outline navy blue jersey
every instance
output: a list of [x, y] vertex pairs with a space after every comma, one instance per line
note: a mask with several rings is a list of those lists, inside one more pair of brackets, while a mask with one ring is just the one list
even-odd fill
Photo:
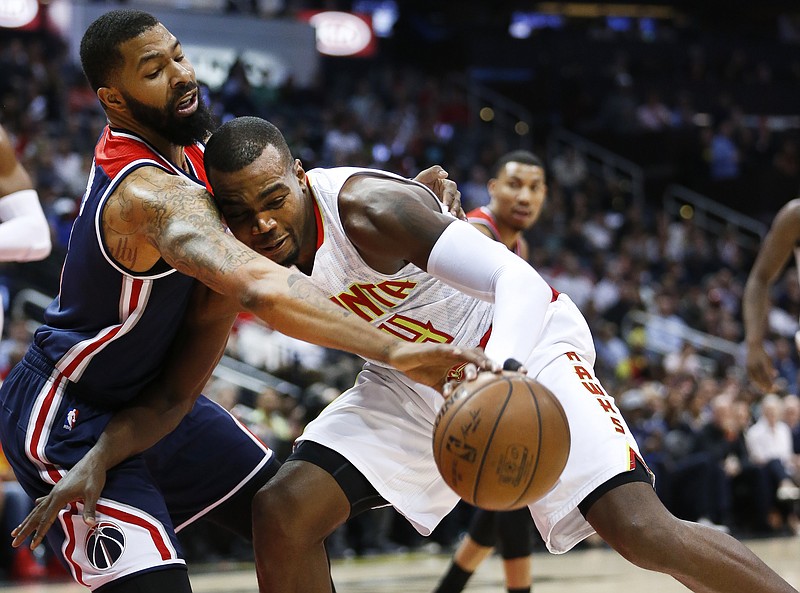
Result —
[[204, 148], [199, 144], [187, 147], [185, 151], [191, 174], [187, 174], [164, 157], [143, 139], [127, 131], [106, 127], [96, 145], [93, 167], [77, 218], [74, 223], [62, 274], [59, 295], [46, 310], [45, 323], [35, 334], [34, 342], [70, 382], [72, 391], [90, 401], [114, 408], [134, 397], [157, 374], [185, 311], [194, 280], [178, 272], [161, 260], [148, 272], [136, 273], [121, 267], [109, 253], [103, 238], [102, 213], [108, 198], [130, 172], [145, 166], [155, 166], [169, 173], [183, 176], [202, 186], [207, 184], [202, 161]]

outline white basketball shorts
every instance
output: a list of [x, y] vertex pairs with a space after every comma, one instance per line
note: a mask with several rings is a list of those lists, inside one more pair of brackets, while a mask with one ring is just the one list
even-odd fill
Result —
[[[460, 500], [442, 479], [436, 467], [432, 452], [432, 431], [436, 413], [444, 400], [435, 390], [412, 381], [397, 371], [367, 363], [352, 388], [342, 394], [308, 425], [299, 440], [311, 440], [336, 451], [349, 460], [370, 482], [381, 496], [394, 506], [423, 535], [428, 535]], [[551, 390], [558, 398], [565, 410], [571, 430], [571, 449], [563, 475], [550, 492], [530, 506], [531, 514], [549, 550], [554, 553], [566, 552], [594, 532], [578, 509], [578, 504], [597, 487], [616, 475], [633, 469], [633, 457], [638, 448], [612, 397], [606, 392], [594, 375], [593, 366], [595, 355], [591, 333], [582, 315], [567, 295], [561, 294], [549, 307], [539, 344], [524, 363], [529, 374]]]

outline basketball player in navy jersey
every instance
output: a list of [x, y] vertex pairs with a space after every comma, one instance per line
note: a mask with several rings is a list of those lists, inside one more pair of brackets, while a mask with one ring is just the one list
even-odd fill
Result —
[[[529, 250], [522, 232], [533, 226], [538, 218], [546, 198], [547, 187], [544, 166], [540, 159], [530, 151], [516, 150], [501, 156], [493, 166], [487, 186], [491, 202], [467, 213], [468, 221], [489, 237], [504, 244], [511, 251], [527, 261]], [[435, 589], [435, 593], [460, 593], [479, 566], [497, 546], [502, 557], [507, 593], [530, 593], [532, 581], [530, 556], [532, 552], [530, 510], [524, 508], [514, 511], [503, 512], [475, 509], [470, 522], [468, 532], [457, 548], [447, 571]]]
[[[426, 188], [382, 172], [352, 168], [304, 171], [275, 127], [257, 118], [240, 118], [224, 124], [211, 138], [204, 158], [217, 202], [233, 234], [266, 257], [299, 267], [334, 301], [393, 333], [470, 344], [486, 340], [486, 353], [495, 360], [519, 359], [530, 375], [557, 394], [567, 414], [573, 439], [569, 459], [557, 486], [528, 508], [550, 551], [565, 552], [595, 531], [628, 560], [641, 567], [669, 574], [691, 590], [707, 593], [798, 593], [735, 538], [710, 528], [676, 519], [660, 502], [625, 421], [592, 372], [593, 342], [584, 318], [568, 297], [553, 290], [528, 264], [468, 224], [443, 214], [440, 206]], [[341, 395], [307, 426], [290, 458], [254, 498], [254, 543], [261, 591], [314, 593], [331, 591], [323, 540], [351, 516], [371, 506], [391, 504], [423, 534], [428, 534], [459, 500], [437, 473], [430, 445], [433, 420], [443, 400], [433, 391], [376, 362], [367, 362], [354, 387]]]
[[[347, 350], [388, 364], [427, 384], [439, 384], [454, 365], [470, 362], [486, 367], [489, 363], [482, 351], [441, 344], [410, 344], [374, 328], [357, 315], [336, 306], [301, 274], [265, 259], [227, 233], [205, 185], [202, 149], [212, 122], [201, 100], [194, 72], [177, 39], [153, 16], [140, 11], [114, 10], [92, 22], [82, 39], [80, 53], [84, 73], [104, 108], [109, 123], [97, 142], [91, 174], [74, 224], [59, 291], [22, 362], [14, 368], [0, 390], [0, 438], [15, 475], [31, 498], [43, 497], [75, 466], [113, 470], [83, 485], [100, 496], [87, 511], [79, 501], [58, 510], [57, 527], [46, 532], [50, 546], [61, 553], [76, 582], [109, 593], [141, 591], [177, 593], [191, 590], [176, 532], [201, 517], [214, 520], [249, 538], [251, 530], [250, 502], [257, 489], [273, 475], [278, 464], [272, 453], [219, 406], [197, 395], [221, 353], [236, 310], [247, 309], [282, 333], [329, 347]], [[29, 531], [16, 530], [16, 546]], [[40, 543], [43, 533], [36, 533], [32, 545]]]
[[[5, 129], [0, 125], [0, 262], [24, 262], [42, 260], [50, 254], [51, 248], [50, 228], [44, 214], [36, 191], [29, 175], [17, 158], [9, 137]], [[3, 328], [3, 307], [0, 303], [0, 336]]]
[[[765, 349], [765, 341], [768, 328], [768, 316], [771, 305], [770, 290], [792, 257], [800, 273], [800, 199], [795, 199], [790, 201], [781, 208], [774, 218], [769, 231], [761, 245], [745, 286], [742, 305], [747, 356], [746, 362], [748, 373], [752, 381], [765, 392], [772, 391], [777, 372], [773, 361]], [[800, 350], [800, 331], [795, 337], [796, 346]]]

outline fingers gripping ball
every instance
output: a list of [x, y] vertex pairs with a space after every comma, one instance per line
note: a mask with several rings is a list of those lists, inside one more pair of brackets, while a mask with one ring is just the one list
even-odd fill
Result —
[[518, 373], [505, 372], [501, 374], [482, 373], [477, 379], [459, 387], [438, 412], [434, 427], [433, 448], [436, 464], [446, 483], [467, 503], [489, 510], [510, 510], [524, 507], [545, 495], [556, 483], [566, 464], [570, 448], [570, 432], [565, 412], [552, 392], [536, 381]]

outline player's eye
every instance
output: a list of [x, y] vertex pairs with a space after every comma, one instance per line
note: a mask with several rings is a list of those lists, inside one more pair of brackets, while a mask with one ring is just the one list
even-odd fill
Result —
[[237, 211], [231, 212], [229, 211], [224, 213], [225, 218], [229, 221], [240, 220], [245, 217], [245, 211]]

